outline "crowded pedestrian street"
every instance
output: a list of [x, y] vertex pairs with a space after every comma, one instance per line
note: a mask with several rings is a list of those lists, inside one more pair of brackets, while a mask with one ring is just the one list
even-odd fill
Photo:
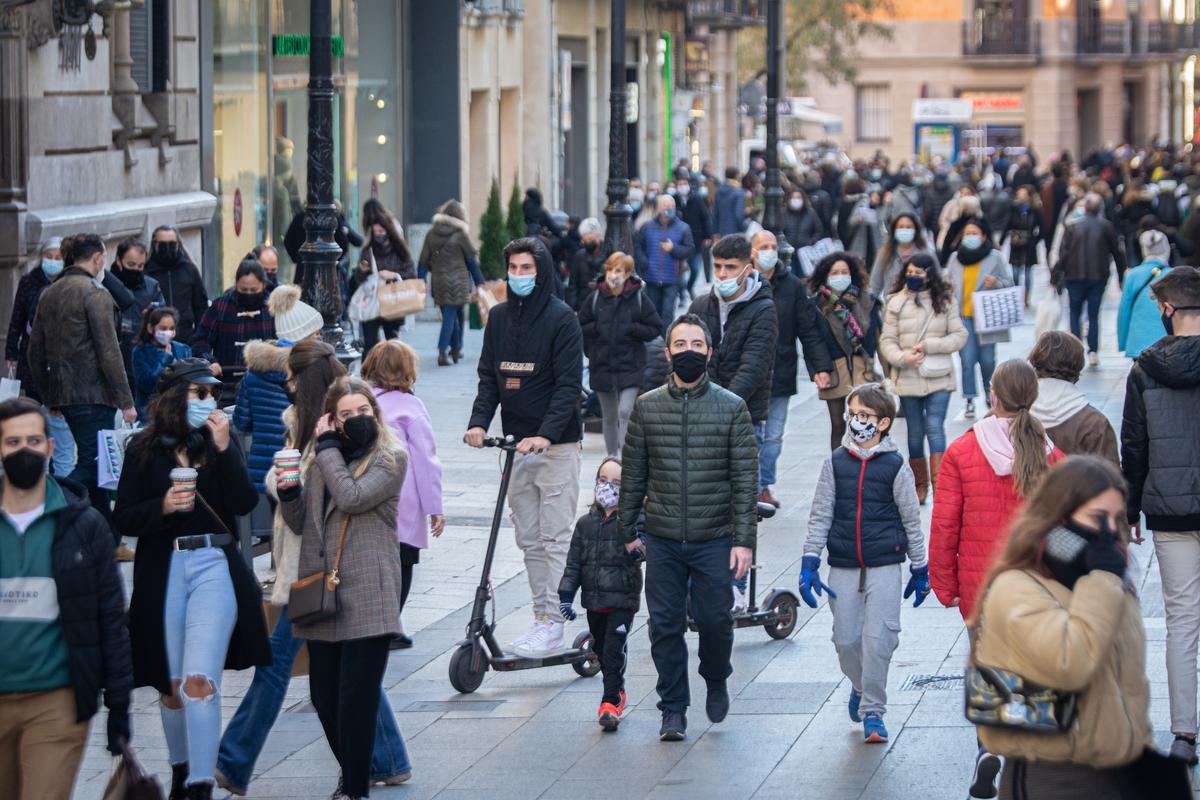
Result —
[[[661, 743], [645, 612], [639, 613], [628, 643], [627, 691], [630, 705], [618, 735], [607, 737], [595, 723], [599, 677], [579, 678], [569, 666], [485, 676], [482, 686], [469, 696], [455, 692], [447, 678], [449, 659], [464, 635], [500, 477], [496, 450], [472, 451], [459, 441], [475, 390], [474, 362], [478, 355], [479, 337], [467, 336], [464, 365], [452, 370], [424, 370], [416, 391], [429, 408], [445, 473], [446, 533], [424, 554], [403, 618], [414, 647], [391, 654], [383, 682], [414, 764], [412, 781], [399, 788], [375, 787], [371, 795], [383, 798], [573, 798], [598, 790], [620, 797], [687, 798], [872, 798], [901, 800], [917, 790], [932, 800], [959, 800], [965, 796], [976, 748], [973, 728], [963, 716], [962, 669], [969, 643], [959, 613], [934, 603], [902, 608], [902, 635], [888, 679], [890, 743], [880, 748], [864, 748], [858, 728], [846, 720], [845, 703], [849, 689], [830, 641], [830, 607], [802, 608], [794, 635], [776, 642], [756, 627], [735, 634], [729, 719], [715, 726], [698, 716], [682, 744]], [[803, 383], [792, 404], [775, 492], [783, 508], [760, 527], [758, 588], [760, 599], [774, 586], [794, 589], [817, 472], [827, 450], [828, 420], [812, 383]], [[250, 797], [270, 798], [325, 797], [338, 770], [310, 702], [307, 678], [296, 677], [260, 756]], [[1171, 741], [1162, 646], [1165, 632], [1158, 572], [1149, 542], [1131, 548], [1148, 647], [1147, 670], [1156, 743], [1164, 749]], [[529, 617], [530, 602], [522, 562], [506, 518], [492, 577], [500, 641], [515, 638]], [[1110, 345], [1102, 350], [1100, 368], [1086, 370], [1079, 385], [1091, 401], [1119, 426], [1128, 362]], [[135, 691], [132, 719], [136, 748], [147, 769], [169, 773], [155, 691]], [[110, 771], [102, 724], [95, 723], [74, 796], [80, 800], [100, 798]], [[250, 674], [229, 672], [223, 682], [223, 719], [233, 715], [250, 681]], [[1000, 359], [1023, 356], [1033, 344], [1033, 325], [1027, 322], [1000, 351]], [[406, 339], [424, 353], [434, 345], [438, 325], [423, 319]], [[583, 472], [590, 475], [605, 454], [599, 433], [584, 439]], [[946, 426], [952, 439], [970, 427], [955, 400]], [[1114, 325], [1117, 295], [1111, 286], [1101, 317], [1105, 325]], [[568, 625], [567, 639], [586, 628], [578, 622]], [[579, 513], [584, 513], [588, 498], [580, 494]], [[704, 700], [695, 688], [693, 706]]]

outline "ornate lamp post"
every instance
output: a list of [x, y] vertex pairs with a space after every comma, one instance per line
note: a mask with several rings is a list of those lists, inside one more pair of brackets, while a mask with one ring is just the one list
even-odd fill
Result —
[[[766, 156], [765, 204], [763, 218], [763, 227], [776, 235], [782, 261], [790, 266], [790, 255], [794, 249], [786, 241], [783, 231], [783, 216], [782, 203], [784, 194], [781, 184], [778, 153], [778, 133], [779, 75], [782, 53], [780, 37], [781, 25], [781, 0], [767, 0], [767, 64], [766, 117]], [[788, 260], [784, 261], [785, 254]]]
[[332, 51], [332, 25], [331, 0], [310, 0], [310, 39], [308, 100], [307, 196], [304, 223], [306, 241], [299, 251], [302, 269], [302, 294], [304, 301], [318, 309], [323, 317], [322, 339], [337, 348], [339, 359], [350, 361], [360, 355], [346, 342], [340, 323], [343, 307], [336, 265], [343, 251], [334, 239], [338, 221], [338, 214], [333, 202], [334, 169]]
[[619, 251], [632, 255], [633, 248], [631, 218], [632, 210], [627, 201], [629, 184], [627, 173], [626, 106], [625, 47], [625, 0], [611, 0], [610, 45], [610, 113], [609, 148], [609, 174], [606, 191], [609, 203], [604, 212], [607, 220], [604, 250], [606, 254]]

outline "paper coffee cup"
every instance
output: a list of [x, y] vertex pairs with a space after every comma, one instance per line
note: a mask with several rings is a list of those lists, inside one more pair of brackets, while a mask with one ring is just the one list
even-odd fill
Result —
[[184, 493], [188, 502], [184, 510], [192, 510], [194, 506], [198, 474], [196, 469], [185, 467], [178, 467], [171, 470], [169, 477], [175, 490]]
[[300, 461], [301, 455], [299, 450], [293, 449], [285, 449], [276, 452], [274, 458], [274, 463], [277, 478], [284, 480], [298, 480], [300, 471]]

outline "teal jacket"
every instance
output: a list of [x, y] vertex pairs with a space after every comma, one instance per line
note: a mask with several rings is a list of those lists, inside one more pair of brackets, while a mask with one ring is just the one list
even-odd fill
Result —
[[1131, 359], [1136, 359], [1141, 352], [1165, 335], [1156, 301], [1149, 287], [1163, 275], [1170, 271], [1171, 267], [1156, 259], [1149, 259], [1125, 274], [1121, 300], [1118, 313], [1118, 349]]

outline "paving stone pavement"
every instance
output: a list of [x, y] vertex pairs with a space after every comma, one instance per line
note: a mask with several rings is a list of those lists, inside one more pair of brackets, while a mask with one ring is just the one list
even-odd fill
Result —
[[[845, 705], [850, 686], [838, 669], [827, 604], [814, 611], [803, 606], [794, 636], [774, 642], [758, 629], [740, 630], [734, 648], [730, 716], [718, 726], [703, 717], [703, 689], [695, 694], [685, 743], [658, 743], [655, 677], [642, 610], [629, 639], [627, 686], [630, 709], [617, 734], [604, 735], [595, 722], [601, 679], [579, 677], [568, 667], [489, 675], [473, 695], [457, 695], [446, 679], [450, 655], [464, 632], [498, 488], [499, 466], [496, 451], [473, 451], [460, 443], [473, 395], [480, 333], [467, 333], [464, 363], [448, 368], [435, 367], [437, 323], [422, 322], [403, 336], [418, 348], [425, 368], [417, 388], [433, 418], [445, 474], [446, 532], [422, 557], [403, 621], [416, 646], [392, 654], [384, 682], [413, 761], [413, 781], [401, 787], [375, 787], [373, 798], [575, 798], [598, 793], [631, 798], [891, 798], [962, 799], [965, 795], [976, 742], [961, 713], [961, 683], [920, 676], [957, 676], [968, 646], [958, 610], [940, 608], [932, 597], [921, 609], [903, 608], [901, 637], [889, 678], [888, 745], [862, 745], [860, 726], [847, 721]], [[794, 587], [818, 465], [828, 452], [828, 416], [812, 385], [804, 382], [793, 400], [775, 492], [784, 509], [759, 529], [759, 598], [772, 586]], [[251, 798], [327, 797], [337, 781], [337, 768], [308, 699], [308, 678], [295, 678], [259, 761]], [[1161, 746], [1169, 742], [1161, 593], [1151, 546], [1134, 547], [1147, 637], [1152, 720]], [[493, 571], [500, 641], [509, 641], [525, 629], [531, 613], [522, 563], [506, 518]], [[1087, 370], [1081, 384], [1093, 402], [1119, 425], [1127, 362], [1115, 353], [1115, 287], [1111, 287], [1102, 318], [1104, 349], [1100, 368]], [[134, 744], [146, 767], [162, 777], [170, 774], [154, 691], [140, 688], [134, 696]], [[102, 713], [95, 719], [75, 792], [80, 800], [100, 798], [110, 768]], [[220, 699], [226, 721], [233, 714], [252, 678], [248, 672], [225, 672]], [[1032, 318], [999, 353], [1000, 359], [1023, 356], [1032, 344]], [[590, 476], [604, 454], [600, 436], [589, 434], [584, 445], [584, 476]], [[967, 430], [959, 394], [951, 402], [950, 438]], [[695, 674], [695, 636], [689, 637], [694, 684], [704, 685]], [[569, 625], [568, 638], [587, 627], [582, 621]], [[895, 432], [903, 443], [902, 419]], [[589, 497], [580, 496], [581, 514]]]

